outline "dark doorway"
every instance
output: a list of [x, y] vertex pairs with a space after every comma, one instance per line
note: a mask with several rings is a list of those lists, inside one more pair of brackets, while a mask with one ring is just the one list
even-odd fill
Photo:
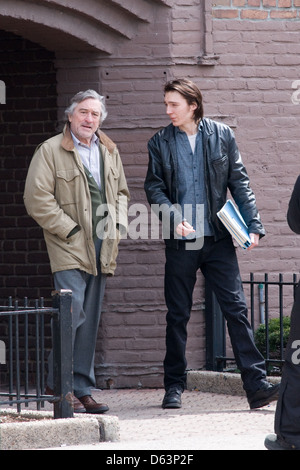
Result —
[[32, 219], [27, 216], [23, 202], [23, 190], [28, 167], [36, 146], [43, 141], [56, 133], [57, 123], [57, 106], [56, 73], [54, 65], [55, 54], [14, 34], [0, 30], [0, 79], [5, 83], [6, 93], [6, 104], [0, 104], [0, 241], [1, 245], [0, 256], [0, 299], [2, 304], [9, 295], [21, 299], [26, 296], [31, 299], [42, 296], [49, 297], [52, 286], [52, 279], [46, 249], [44, 244], [42, 231]]

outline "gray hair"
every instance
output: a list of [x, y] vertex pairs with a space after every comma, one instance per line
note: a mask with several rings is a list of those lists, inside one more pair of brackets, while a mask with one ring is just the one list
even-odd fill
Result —
[[71, 99], [69, 107], [65, 110], [65, 117], [67, 122], [68, 120], [68, 116], [73, 114], [74, 111], [77, 105], [83, 101], [87, 99], [93, 99], [98, 100], [101, 104], [101, 112], [100, 123], [102, 124], [103, 122], [106, 118], [108, 114], [106, 108], [105, 101], [105, 97], [100, 95], [95, 91], [90, 89], [88, 90], [79, 92]]

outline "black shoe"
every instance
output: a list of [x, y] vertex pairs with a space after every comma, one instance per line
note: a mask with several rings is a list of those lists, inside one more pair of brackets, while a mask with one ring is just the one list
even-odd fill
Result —
[[176, 386], [172, 387], [166, 391], [163, 401], [162, 406], [163, 409], [181, 408], [182, 404], [181, 401], [182, 389]]
[[269, 450], [299, 450], [295, 445], [289, 444], [285, 441], [276, 435], [272, 434], [267, 436], [264, 443], [266, 448]]
[[251, 394], [247, 394], [248, 402], [250, 406], [250, 409], [255, 409], [263, 407], [274, 401], [278, 400], [279, 396], [279, 394], [280, 384], [274, 385], [267, 382], [265, 382], [262, 388], [255, 392]]

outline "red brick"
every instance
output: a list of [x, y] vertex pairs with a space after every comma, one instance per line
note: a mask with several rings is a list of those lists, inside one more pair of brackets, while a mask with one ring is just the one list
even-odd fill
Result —
[[237, 18], [239, 17], [239, 13], [238, 10], [234, 9], [235, 10], [230, 9], [226, 10], [227, 9], [215, 9], [217, 10], [213, 10], [213, 15], [215, 18], [222, 19], [232, 19]]
[[270, 14], [271, 19], [292, 19], [297, 17], [297, 11], [271, 11]]
[[218, 0], [212, 3], [215, 5], [213, 5], [214, 7], [227, 6], [231, 6], [231, 0]]
[[292, 7], [292, 0], [278, 0], [278, 7], [281, 8], [288, 8]]
[[268, 18], [268, 12], [264, 10], [250, 9], [246, 9], [241, 11], [241, 19], [259, 20], [263, 20]]
[[248, 0], [248, 7], [260, 7], [261, 3], [261, 0]]
[[266, 7], [276, 7], [277, 5], [276, 1], [278, 0], [263, 0], [263, 6]]

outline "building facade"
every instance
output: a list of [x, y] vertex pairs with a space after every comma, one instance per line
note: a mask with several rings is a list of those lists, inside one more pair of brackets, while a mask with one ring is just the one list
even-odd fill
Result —
[[[23, 189], [29, 163], [35, 148], [39, 143], [61, 130], [63, 112], [72, 96], [80, 90], [94, 88], [106, 97], [109, 115], [103, 129], [119, 146], [131, 194], [129, 237], [121, 242], [116, 276], [108, 281], [96, 355], [96, 376], [99, 387], [162, 387], [162, 362], [164, 357], [165, 311], [163, 288], [164, 258], [164, 243], [152, 234], [144, 218], [150, 215], [143, 188], [148, 163], [147, 142], [158, 129], [170, 123], [165, 115], [162, 91], [165, 82], [176, 77], [187, 77], [195, 81], [203, 92], [206, 116], [226, 123], [233, 128], [257, 198], [257, 202], [267, 233], [259, 248], [250, 253], [238, 251], [243, 278], [249, 277], [249, 273], [292, 276], [298, 269], [300, 254], [300, 239], [293, 235], [286, 224], [286, 212], [289, 198], [299, 170], [300, 78], [300, 0], [127, 0], [87, 0], [83, 3], [76, 0], [0, 1], [0, 218], [0, 296], [2, 305], [9, 295], [19, 298], [50, 297], [52, 278], [41, 230], [26, 214], [23, 202]], [[202, 368], [205, 363], [204, 280], [199, 275], [189, 333], [187, 357], [189, 368]], [[292, 299], [286, 299], [289, 310]]]

